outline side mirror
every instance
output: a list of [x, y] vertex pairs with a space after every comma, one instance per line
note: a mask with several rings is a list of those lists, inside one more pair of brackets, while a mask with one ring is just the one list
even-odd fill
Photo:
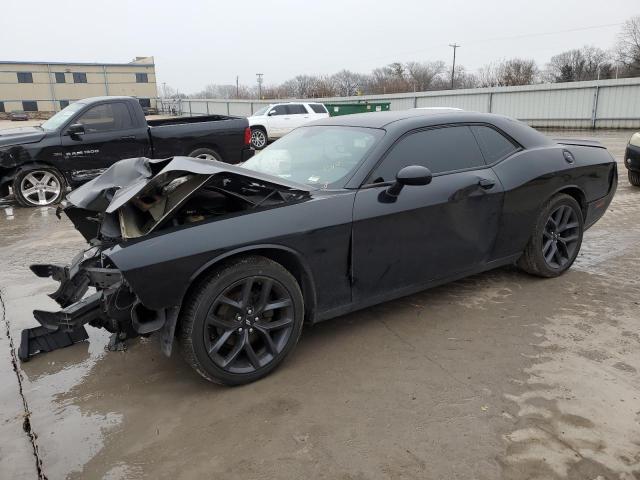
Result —
[[396, 182], [387, 189], [386, 193], [392, 197], [397, 197], [405, 185], [414, 186], [428, 185], [432, 180], [432, 174], [430, 170], [424, 166], [414, 165], [403, 167], [396, 175]]
[[66, 133], [68, 135], [73, 137], [80, 136], [85, 134], [85, 129], [83, 125], [81, 124], [72, 124], [67, 128]]
[[276, 114], [276, 110], [274, 109], [273, 109], [269, 111], [267, 115], [270, 116], [272, 116]]

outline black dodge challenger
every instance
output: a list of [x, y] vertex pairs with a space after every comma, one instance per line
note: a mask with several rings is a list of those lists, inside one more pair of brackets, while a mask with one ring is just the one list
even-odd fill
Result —
[[208, 380], [230, 385], [255, 381], [271, 372], [297, 344], [304, 322], [317, 322], [479, 272], [514, 263], [529, 273], [544, 277], [557, 277], [569, 268], [580, 250], [583, 232], [604, 214], [617, 188], [616, 161], [599, 143], [586, 140], [552, 140], [520, 122], [501, 116], [442, 109], [359, 114], [325, 119], [295, 130], [240, 166], [184, 157], [161, 160], [125, 159], [70, 194], [64, 212], [90, 244], [68, 266], [32, 265], [34, 273], [60, 281], [59, 289], [51, 295], [63, 308], [58, 312], [34, 311], [41, 326], [23, 331], [21, 359], [86, 338], [85, 323], [114, 332], [109, 346], [116, 349], [123, 340], [157, 331], [162, 351], [169, 356], [176, 337], [186, 361]]

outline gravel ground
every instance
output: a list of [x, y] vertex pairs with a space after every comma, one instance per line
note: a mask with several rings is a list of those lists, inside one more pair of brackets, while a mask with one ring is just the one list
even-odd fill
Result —
[[[56, 219], [53, 209], [0, 208], [0, 407], [0, 478], [97, 479], [177, 478], [256, 479], [324, 478], [329, 479], [640, 479], [640, 345], [639, 312], [640, 222], [640, 189], [628, 185], [622, 163], [619, 190], [606, 216], [586, 233], [581, 253], [573, 268], [561, 278], [542, 281], [510, 268], [499, 269], [307, 328], [296, 351], [276, 372], [263, 381], [239, 388], [222, 388], [207, 383], [185, 365], [178, 354], [169, 359], [162, 357], [153, 339], [132, 342], [126, 352], [104, 352], [108, 335], [90, 328], [90, 341], [38, 357], [23, 365], [13, 359], [22, 328], [33, 326], [33, 308], [55, 309], [55, 303], [45, 295], [52, 290], [52, 282], [34, 277], [26, 268], [31, 262], [67, 262], [85, 243], [68, 221]], [[620, 162], [629, 131], [562, 131], [549, 135], [600, 137]], [[30, 412], [28, 428], [24, 428], [25, 408]]]

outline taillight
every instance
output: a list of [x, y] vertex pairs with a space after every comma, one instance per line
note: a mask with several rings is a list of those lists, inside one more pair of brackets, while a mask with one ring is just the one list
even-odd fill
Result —
[[244, 133], [244, 144], [246, 145], [250, 145], [251, 141], [251, 129], [248, 127], [246, 127]]

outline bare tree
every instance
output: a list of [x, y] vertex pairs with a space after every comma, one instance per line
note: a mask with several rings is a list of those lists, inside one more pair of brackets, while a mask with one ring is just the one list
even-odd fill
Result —
[[625, 22], [618, 39], [618, 43], [616, 47], [616, 51], [618, 59], [624, 68], [626, 76], [633, 76], [640, 75], [640, 16], [635, 16]]
[[494, 63], [489, 63], [478, 70], [477, 74], [478, 86], [481, 87], [491, 87], [500, 86], [500, 64]]
[[314, 77], [307, 75], [298, 75], [292, 79], [288, 80], [282, 84], [282, 88], [287, 97], [302, 98], [312, 97], [313, 93], [313, 89], [316, 81]]
[[[454, 81], [454, 88], [458, 89], [463, 88], [475, 88], [478, 84], [478, 80], [475, 75], [468, 73], [463, 65], [456, 65]], [[444, 75], [437, 77], [433, 84], [434, 89], [440, 90], [451, 89], [451, 67], [449, 67]]]
[[365, 79], [363, 75], [352, 72], [348, 70], [344, 69], [331, 76], [330, 79], [333, 85], [334, 93], [340, 96], [350, 96], [357, 95], [363, 88], [365, 83]]
[[422, 91], [429, 90], [437, 76], [441, 75], [445, 70], [445, 65], [443, 61], [436, 61], [434, 62], [409, 62], [405, 65], [408, 78], [413, 87], [414, 91]]
[[479, 69], [477, 76], [478, 86], [484, 87], [499, 86], [508, 86], [529, 85], [536, 81], [538, 74], [538, 68], [534, 60], [514, 58], [497, 63], [491, 63]]
[[366, 79], [365, 86], [365, 93], [370, 94], [380, 94], [391, 93], [391, 85], [393, 81], [388, 71], [384, 68], [375, 68]]
[[500, 71], [501, 75], [501, 84], [505, 86], [509, 86], [528, 85], [534, 83], [538, 74], [538, 68], [535, 61], [531, 59], [527, 59], [513, 58], [502, 63]]
[[563, 52], [552, 57], [548, 65], [548, 76], [551, 81], [560, 82], [581, 81], [608, 78], [612, 76], [613, 68], [611, 57], [609, 53], [599, 48], [590, 46], [585, 46], [581, 49], [575, 49]]

